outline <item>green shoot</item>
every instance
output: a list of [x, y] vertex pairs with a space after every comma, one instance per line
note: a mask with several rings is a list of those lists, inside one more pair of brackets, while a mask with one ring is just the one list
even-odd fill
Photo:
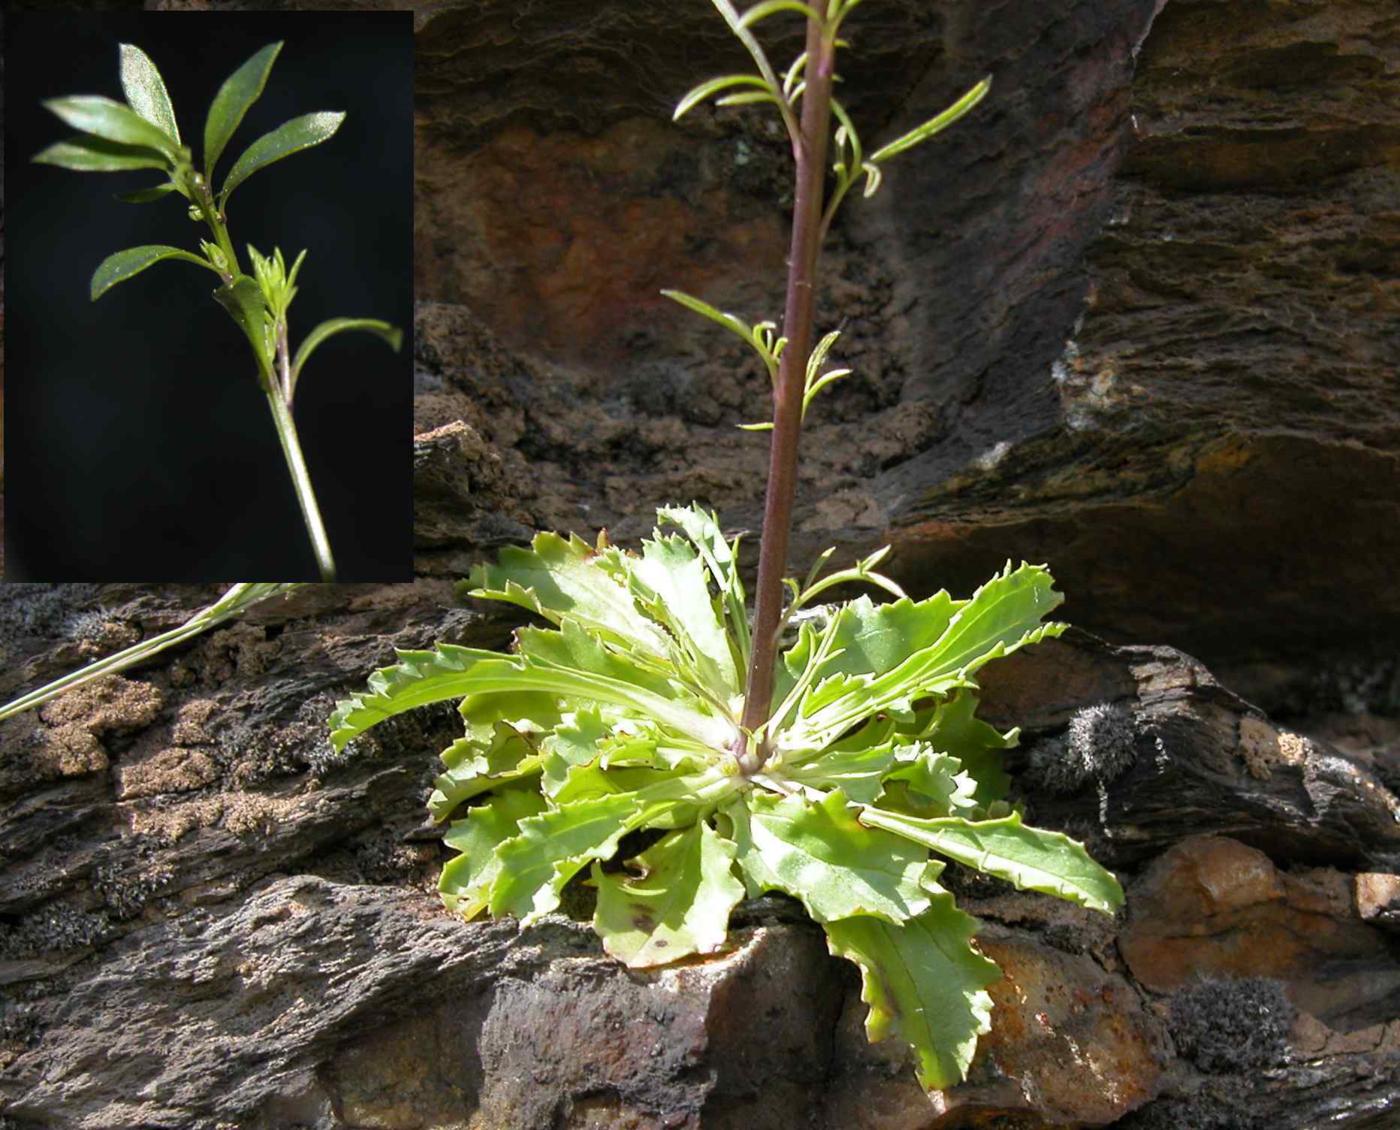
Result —
[[253, 142], [234, 162], [218, 188], [213, 173], [231, 138], [264, 88], [282, 44], [274, 42], [255, 53], [222, 84], [204, 121], [204, 161], [201, 170], [182, 141], [173, 105], [157, 67], [141, 49], [128, 44], [120, 45], [120, 77], [126, 103], [99, 96], [75, 96], [48, 101], [45, 106], [79, 134], [39, 152], [36, 162], [84, 172], [124, 172], [149, 168], [165, 174], [161, 183], [118, 197], [129, 204], [152, 203], [176, 194], [184, 198], [190, 218], [206, 227], [210, 238], [200, 240], [198, 251], [159, 244], [116, 251], [98, 266], [89, 284], [92, 300], [165, 259], [186, 262], [214, 273], [220, 284], [212, 295], [244, 333], [256, 365], [258, 382], [267, 399], [322, 581], [335, 580], [335, 563], [291, 412], [298, 375], [314, 348], [332, 334], [353, 330], [373, 332], [398, 351], [401, 332], [383, 321], [358, 318], [333, 318], [312, 329], [292, 359], [289, 335], [289, 311], [306, 251], [301, 251], [289, 272], [279, 248], [267, 257], [247, 247], [252, 275], [244, 273], [228, 230], [228, 200], [234, 189], [267, 166], [333, 137], [346, 117], [342, 112], [317, 112], [292, 119]]

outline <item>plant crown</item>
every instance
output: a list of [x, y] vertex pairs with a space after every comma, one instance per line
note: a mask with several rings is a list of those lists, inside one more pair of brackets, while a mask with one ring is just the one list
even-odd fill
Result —
[[545, 532], [472, 574], [472, 595], [513, 603], [542, 616], [551, 626], [520, 628], [512, 655], [451, 645], [399, 654], [399, 665], [375, 673], [366, 692], [341, 704], [331, 722], [336, 748], [392, 715], [433, 702], [459, 698], [467, 734], [447, 749], [429, 806], [457, 856], [444, 866], [440, 887], [446, 904], [468, 919], [484, 911], [530, 923], [558, 907], [562, 887], [586, 868], [598, 892], [594, 925], [607, 952], [635, 968], [663, 964], [723, 946], [729, 912], [744, 895], [775, 889], [799, 899], [826, 931], [832, 950], [861, 968], [872, 1040], [895, 1031], [914, 1047], [923, 1085], [942, 1088], [961, 1078], [988, 1020], [996, 967], [970, 944], [976, 923], [938, 882], [943, 866], [930, 852], [1026, 888], [1110, 912], [1122, 902], [1118, 882], [1065, 835], [1027, 827], [1003, 799], [1008, 781], [998, 756], [1017, 739], [976, 719], [976, 672], [987, 662], [1064, 630], [1043, 618], [1061, 601], [1045, 568], [1009, 566], [965, 601], [940, 593], [876, 604], [867, 597], [815, 608], [812, 599], [833, 584], [863, 579], [896, 589], [873, 571], [883, 553], [794, 589], [795, 640], [782, 654], [774, 707], [764, 730], [774, 752], [758, 773], [744, 773], [733, 756], [749, 640], [736, 543], [725, 540], [713, 515], [695, 507], [659, 510], [657, 534], [637, 553]]

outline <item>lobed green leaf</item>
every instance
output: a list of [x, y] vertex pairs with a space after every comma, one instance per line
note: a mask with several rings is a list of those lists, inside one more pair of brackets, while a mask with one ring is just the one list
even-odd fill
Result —
[[738, 865], [754, 893], [774, 888], [800, 899], [814, 919], [823, 923], [856, 915], [871, 915], [894, 923], [916, 916], [929, 907], [929, 897], [922, 885], [930, 865], [925, 851], [888, 834], [868, 835], [839, 792], [833, 792], [816, 804], [797, 796], [779, 798], [756, 789], [723, 810], [733, 825], [732, 839], [738, 844]]
[[666, 836], [627, 864], [639, 874], [608, 874], [595, 861], [592, 875], [598, 894], [593, 924], [607, 953], [634, 969], [662, 965], [696, 954], [713, 953], [724, 945], [730, 913], [744, 895], [744, 886], [731, 874], [737, 847], [702, 822]]
[[1061, 833], [1023, 826], [1019, 812], [998, 820], [972, 821], [961, 818], [920, 818], [875, 807], [865, 807], [860, 814], [860, 823], [895, 833], [951, 859], [1012, 883], [1018, 888], [1048, 894], [1110, 914], [1123, 904], [1123, 892], [1116, 878], [1089, 856], [1083, 845]]
[[438, 887], [446, 907], [470, 921], [488, 907], [491, 890], [501, 874], [502, 863], [496, 852], [500, 845], [520, 834], [520, 820], [538, 815], [546, 809], [546, 802], [536, 789], [529, 788], [512, 788], [503, 790], [484, 804], [472, 808], [466, 818], [453, 822], [443, 841], [460, 854], [444, 865]]
[[509, 547], [500, 553], [497, 564], [478, 566], [472, 573], [470, 594], [481, 598], [505, 601], [538, 613], [557, 626], [565, 616], [621, 645], [645, 652], [664, 661], [668, 656], [667, 640], [656, 625], [641, 613], [627, 587], [599, 565], [598, 552], [576, 537], [566, 539], [546, 531], [535, 536], [529, 549]]
[[636, 815], [636, 797], [628, 794], [611, 794], [580, 801], [563, 810], [550, 810], [519, 821], [519, 834], [501, 844], [494, 853], [499, 863], [489, 897], [489, 909], [494, 916], [513, 915], [525, 926], [558, 907], [561, 889], [575, 874], [592, 860], [612, 857], [623, 834], [630, 830]]
[[713, 603], [705, 566], [695, 549], [685, 540], [675, 537], [658, 537], [644, 543], [642, 556], [632, 567], [633, 576], [644, 585], [652, 597], [657, 618], [668, 625], [694, 667], [697, 678], [723, 700], [739, 693], [739, 677], [727, 634]]
[[895, 1033], [915, 1050], [917, 1078], [926, 1089], [944, 1089], [963, 1080], [975, 1053], [978, 1037], [990, 1031], [992, 1002], [986, 988], [1001, 978], [999, 968], [971, 945], [977, 921], [956, 908], [952, 896], [938, 889], [927, 912], [897, 926], [872, 917], [855, 917], [825, 924], [830, 952], [856, 963], [862, 976], [862, 998], [869, 1006], [865, 1030], [873, 1043]]

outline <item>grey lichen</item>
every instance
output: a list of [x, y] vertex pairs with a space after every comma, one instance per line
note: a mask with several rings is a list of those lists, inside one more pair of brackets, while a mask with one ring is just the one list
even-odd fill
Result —
[[1129, 709], [1121, 704], [1105, 702], [1082, 708], [1073, 715], [1063, 737], [1039, 742], [1030, 753], [1030, 773], [1036, 785], [1058, 794], [1075, 793], [1092, 782], [1106, 783], [1116, 779], [1129, 769], [1136, 759], [1134, 720]]
[[1206, 1072], [1218, 1073], [1250, 1071], [1279, 1064], [1287, 1058], [1289, 1033], [1296, 1013], [1280, 982], [1267, 977], [1230, 979], [1204, 978], [1177, 991], [1170, 1001], [1169, 1028], [1180, 1053]]

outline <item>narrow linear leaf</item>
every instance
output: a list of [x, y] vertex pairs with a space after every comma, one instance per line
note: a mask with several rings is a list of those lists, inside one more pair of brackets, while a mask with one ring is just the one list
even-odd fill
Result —
[[230, 171], [221, 189], [221, 202], [226, 202], [232, 191], [250, 176], [271, 164], [326, 141], [336, 133], [346, 116], [344, 112], [315, 112], [291, 120], [256, 140], [239, 157]]
[[1048, 894], [1110, 914], [1123, 904], [1123, 893], [1117, 879], [1090, 857], [1082, 844], [1061, 833], [1023, 826], [1019, 812], [997, 820], [971, 821], [961, 818], [920, 818], [867, 806], [860, 814], [861, 824], [891, 831], [951, 859], [1012, 883], [1018, 888]]
[[82, 132], [125, 145], [154, 149], [170, 159], [166, 164], [172, 164], [179, 144], [161, 129], [149, 122], [129, 107], [106, 97], [79, 95], [45, 101], [43, 105], [69, 126]]
[[986, 76], [976, 84], [952, 105], [938, 115], [877, 150], [869, 159], [876, 166], [932, 137], [957, 121], [977, 105], [989, 92], [991, 85], [991, 76]]
[[756, 75], [738, 74], [717, 77], [699, 84], [686, 93], [679, 101], [673, 114], [673, 120], [678, 120], [707, 99], [723, 91], [736, 87], [759, 87], [759, 93], [774, 96], [774, 92], [769, 83]]
[[179, 144], [180, 136], [172, 104], [165, 84], [153, 61], [139, 48], [130, 44], [119, 44], [119, 50], [121, 83], [128, 105], [138, 114]]
[[92, 276], [90, 287], [91, 299], [95, 301], [111, 287], [127, 280], [156, 263], [168, 259], [176, 259], [192, 263], [212, 271], [213, 267], [204, 259], [183, 249], [161, 245], [144, 245], [116, 252], [104, 259]]
[[744, 12], [739, 22], [741, 27], [750, 28], [762, 20], [782, 12], [791, 12], [816, 21], [824, 23], [826, 18], [809, 5], [798, 0], [764, 0]]
[[303, 366], [317, 347], [327, 339], [339, 333], [353, 331], [364, 331], [380, 337], [397, 353], [402, 346], [402, 331], [389, 323], [380, 320], [364, 318], [336, 318], [322, 322], [309, 331], [296, 353], [292, 366], [292, 375], [294, 386]]
[[663, 965], [694, 954], [712, 953], [724, 946], [730, 912], [744, 896], [744, 887], [731, 872], [737, 848], [703, 822], [666, 836], [631, 862], [641, 875], [607, 875], [595, 862], [592, 875], [599, 891], [594, 926], [607, 953], [633, 968]]
[[149, 147], [125, 145], [90, 135], [83, 135], [49, 146], [31, 159], [35, 163], [51, 165], [77, 171], [92, 172], [116, 172], [145, 169], [167, 169], [170, 163], [163, 153]]
[[211, 105], [207, 115], [204, 134], [205, 176], [211, 180], [217, 161], [248, 110], [260, 96], [265, 86], [271, 68], [283, 44], [278, 42], [262, 48], [243, 64], [222, 84]]
[[825, 924], [830, 952], [856, 963], [862, 975], [862, 998], [869, 1006], [866, 1028], [868, 1038], [875, 1043], [894, 1033], [914, 1049], [918, 1081], [928, 1090], [948, 1088], [964, 1078], [975, 1053], [978, 1037], [990, 1031], [992, 1001], [985, 988], [1000, 979], [999, 967], [973, 948], [971, 941], [977, 921], [956, 908], [951, 895], [940, 891], [927, 912], [898, 926], [870, 917], [856, 917]]

